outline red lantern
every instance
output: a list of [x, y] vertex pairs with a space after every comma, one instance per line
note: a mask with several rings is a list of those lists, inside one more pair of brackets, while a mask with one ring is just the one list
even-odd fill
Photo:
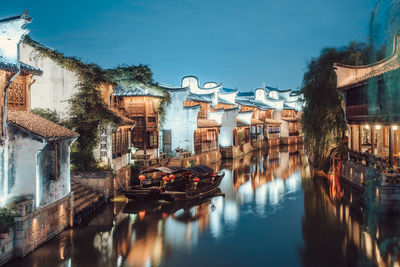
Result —
[[162, 179], [164, 183], [164, 188], [169, 180], [169, 177], [168, 176], [164, 176]]
[[140, 181], [140, 184], [143, 185], [143, 180], [146, 178], [145, 175], [139, 175], [139, 177], [138, 177]]
[[169, 180], [170, 178], [171, 182], [174, 182], [175, 177], [176, 178], [174, 174], [170, 174], [172, 175], [169, 175]]
[[198, 189], [197, 188], [198, 182], [201, 180], [197, 177], [193, 178], [192, 180], [194, 183], [194, 190]]
[[217, 176], [217, 174], [213, 174], [210, 176], [215, 177]]

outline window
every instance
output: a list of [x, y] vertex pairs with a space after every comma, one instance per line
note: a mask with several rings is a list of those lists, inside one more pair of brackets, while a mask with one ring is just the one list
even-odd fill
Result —
[[136, 123], [135, 129], [141, 128], [145, 126], [145, 118], [143, 117], [134, 117], [132, 118]]
[[144, 149], [144, 137], [145, 133], [142, 131], [133, 131], [131, 137], [132, 145], [136, 148]]
[[149, 148], [157, 148], [158, 146], [158, 133], [156, 132], [149, 132], [148, 136], [149, 136], [148, 140], [148, 144]]
[[8, 89], [7, 91], [8, 103], [8, 107], [12, 109], [23, 109], [25, 108], [26, 96], [25, 86], [22, 80], [16, 79], [11, 85]]
[[51, 180], [57, 181], [59, 177], [61, 164], [60, 166], [60, 148], [59, 144], [55, 143], [50, 143], [45, 146], [45, 147], [41, 152], [41, 162], [43, 174], [46, 178], [46, 176]]
[[140, 103], [132, 103], [129, 108], [127, 112], [131, 114], [131, 116], [140, 115], [144, 115], [144, 104]]
[[148, 122], [156, 122], [156, 117], [148, 117]]
[[[361, 85], [363, 86], [356, 87], [349, 90], [346, 94], [346, 100], [347, 106], [354, 106], [367, 104], [367, 96], [366, 91], [367, 87], [365, 85]], [[378, 92], [378, 98], [380, 94]]]
[[149, 101], [147, 102], [148, 106], [148, 110], [149, 114], [155, 114], [155, 110], [153, 101]]

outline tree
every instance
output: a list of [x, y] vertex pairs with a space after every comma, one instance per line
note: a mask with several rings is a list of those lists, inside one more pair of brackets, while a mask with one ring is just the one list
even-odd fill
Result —
[[312, 59], [309, 63], [303, 78], [302, 90], [305, 100], [305, 105], [301, 123], [306, 146], [313, 155], [314, 163], [314, 167], [326, 171], [329, 169], [329, 158], [332, 148], [338, 145], [343, 136], [346, 129], [346, 123], [344, 117], [344, 105], [343, 98], [337, 90], [336, 76], [333, 67], [333, 63], [339, 63], [351, 65], [362, 65], [368, 63], [369, 47], [362, 43], [352, 42], [347, 46], [339, 49], [335, 48], [327, 48], [323, 49], [319, 57]]

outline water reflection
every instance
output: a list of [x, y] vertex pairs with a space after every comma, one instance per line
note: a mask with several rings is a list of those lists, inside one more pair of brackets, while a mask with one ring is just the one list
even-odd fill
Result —
[[343, 198], [338, 198], [331, 194], [330, 186], [326, 179], [311, 178], [310, 171], [306, 159], [298, 147], [289, 147], [284, 150], [276, 149], [264, 152], [259, 151], [234, 160], [215, 163], [212, 167], [217, 171], [224, 170], [225, 176], [220, 187], [226, 197], [218, 196], [200, 202], [189, 204], [180, 204], [152, 202], [113, 203], [107, 210], [84, 227], [66, 231], [23, 259], [10, 261], [10, 266], [177, 266], [181, 265], [200, 266], [211, 266], [220, 265], [234, 266], [271, 264], [269, 265], [340, 266], [393, 265], [399, 262], [398, 253], [396, 249], [399, 225], [393, 218], [379, 218], [375, 228], [370, 226], [368, 218], [362, 216], [360, 201], [361, 194], [344, 185], [334, 185], [344, 189]]
[[[311, 180], [303, 180], [305, 214], [302, 221], [304, 245], [300, 250], [303, 266], [399, 266], [400, 254], [400, 222], [398, 216], [370, 214], [366, 207], [362, 205], [364, 195], [345, 183], [339, 184], [337, 179], [330, 181], [323, 178], [315, 178]], [[340, 197], [332, 193], [332, 183], [343, 190]]]

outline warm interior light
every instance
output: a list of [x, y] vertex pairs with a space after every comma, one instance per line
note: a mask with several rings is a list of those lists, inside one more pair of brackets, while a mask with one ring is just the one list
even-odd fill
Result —
[[365, 128], [368, 129], [369, 129], [369, 125], [366, 125]]
[[392, 126], [392, 129], [396, 131], [397, 130], [397, 126], [395, 125], [396, 126]]
[[380, 125], [376, 125], [375, 128], [376, 130], [380, 130], [381, 128], [381, 126]]

